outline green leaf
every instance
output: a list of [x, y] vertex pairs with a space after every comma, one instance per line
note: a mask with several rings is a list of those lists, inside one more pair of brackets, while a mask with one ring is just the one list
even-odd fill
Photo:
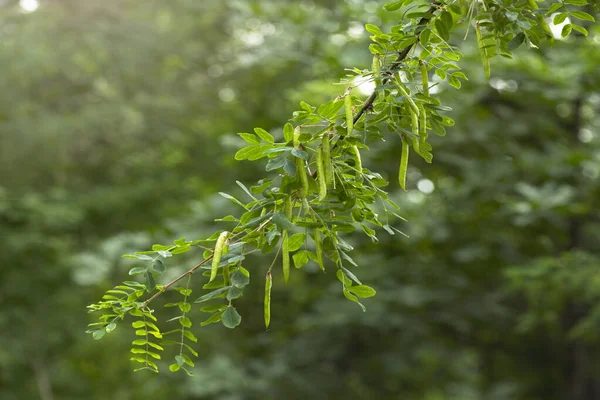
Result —
[[366, 308], [360, 302], [356, 296], [351, 293], [348, 289], [344, 288], [343, 291], [344, 296], [348, 299], [358, 304], [364, 312], [366, 312]]
[[291, 152], [291, 154], [295, 157], [300, 158], [304, 160], [307, 160], [308, 158], [308, 153], [307, 153], [304, 151], [294, 148]]
[[588, 36], [588, 31], [583, 27], [575, 24], [571, 24], [573, 29], [581, 33], [585, 36]]
[[288, 230], [292, 228], [294, 226], [290, 221], [283, 213], [279, 212], [273, 215], [272, 221], [282, 230]]
[[376, 292], [374, 289], [366, 285], [359, 285], [357, 286], [353, 286], [348, 288], [349, 291], [355, 295], [360, 298], [366, 298], [375, 296]]
[[240, 160], [244, 160], [252, 158], [259, 156], [263, 154], [263, 150], [261, 146], [257, 144], [255, 145], [251, 145], [243, 148], [237, 151], [234, 156], [234, 159], [240, 161]]
[[556, 11], [564, 6], [564, 4], [559, 2], [559, 3], [552, 4], [549, 9], [546, 13], [545, 15], [549, 15], [554, 13]]
[[203, 327], [207, 325], [221, 321], [222, 316], [224, 312], [225, 311], [219, 311], [210, 316], [210, 317], [201, 323], [202, 328]]
[[249, 284], [250, 280], [249, 277], [244, 274], [239, 270], [236, 270], [231, 276], [231, 281], [232, 285], [238, 287], [238, 288], [242, 288]]
[[256, 127], [258, 128], [254, 128], [254, 132], [265, 142], [270, 143], [274, 143], [274, 138], [270, 133], [263, 129]]
[[99, 329], [101, 330], [96, 330], [92, 332], [93, 339], [95, 340], [99, 340], [103, 338], [106, 334], [107, 333], [105, 329]]
[[224, 326], [231, 329], [235, 328], [237, 326], [241, 323], [241, 319], [242, 319], [240, 315], [234, 307], [230, 305], [227, 308], [224, 312], [221, 320]]
[[439, 35], [444, 41], [448, 41], [450, 37], [449, 36], [449, 31], [447, 26], [440, 19], [436, 19], [434, 23], [435, 28]]
[[572, 29], [572, 24], [567, 24], [563, 26], [561, 33], [561, 37], [563, 37], [563, 38], [567, 36], [571, 33]]
[[508, 43], [507, 48], [510, 50], [514, 50], [517, 48], [523, 43], [525, 38], [525, 34], [522, 32], [520, 32]]
[[145, 267], [135, 267], [129, 270], [129, 275], [134, 275], [146, 272], [147, 268]]
[[260, 140], [259, 139], [256, 135], [249, 133], [238, 133], [238, 135], [248, 143], [251, 144], [260, 144]]
[[218, 192], [219, 194], [220, 195], [225, 198], [244, 208], [244, 209], [248, 209], [246, 205], [241, 202], [234, 197], [226, 193], [222, 192]]
[[175, 363], [169, 365], [169, 370], [172, 372], [176, 372], [181, 368], [180, 365], [179, 365]]
[[156, 286], [156, 283], [152, 274], [150, 271], [146, 271], [145, 274], [145, 287], [147, 291], [149, 293], [155, 290]]
[[565, 21], [568, 16], [568, 13], [566, 12], [556, 14], [553, 20], [553, 24], [555, 25], [558, 25]]
[[229, 286], [225, 286], [227, 287], [220, 288], [204, 295], [195, 300], [194, 303], [199, 303], [214, 299], [226, 291], [231, 287]]
[[286, 142], [290, 142], [293, 140], [293, 136], [294, 128], [292, 124], [288, 123], [287, 122], [284, 126], [283, 130], [284, 138]]
[[399, 9], [400, 9], [404, 2], [404, 0], [400, 1], [398, 1], [390, 3], [388, 3], [384, 5], [384, 9], [388, 11], [395, 11]]
[[588, 4], [588, 1], [586, 0], [564, 0], [564, 3], [579, 6], [584, 6]]
[[306, 239], [306, 235], [298, 233], [298, 234], [291, 235], [288, 240], [288, 247], [290, 252], [292, 252], [298, 250], [304, 243]]
[[595, 22], [595, 20], [593, 16], [585, 12], [581, 11], [572, 11], [571, 10], [570, 15], [581, 20]]
[[197, 342], [198, 339], [193, 335], [193, 333], [187, 330], [183, 332], [183, 335], [188, 339], [193, 342]]
[[242, 296], [243, 292], [243, 287], [231, 286], [226, 296], [227, 300], [233, 300], [238, 298]]
[[165, 272], [166, 272], [166, 268], [162, 261], [157, 259], [153, 262], [152, 269], [158, 273], [161, 274]]
[[184, 316], [183, 317], [179, 319], [179, 323], [184, 327], [186, 328], [190, 328], [192, 326], [192, 322], [191, 321], [188, 317]]
[[310, 253], [312, 252], [306, 250], [302, 250], [297, 252], [292, 256], [293, 259], [294, 265], [297, 269], [301, 268], [308, 263]]
[[366, 31], [376, 36], [382, 36], [383, 34], [379, 27], [376, 26], [371, 24], [366, 24], [365, 27]]
[[341, 269], [345, 274], [347, 276], [359, 285], [363, 285], [362, 284], [360, 281], [351, 271], [344, 267], [341, 267]]

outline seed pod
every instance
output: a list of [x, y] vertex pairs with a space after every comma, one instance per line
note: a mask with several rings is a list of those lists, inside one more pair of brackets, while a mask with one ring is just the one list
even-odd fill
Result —
[[398, 89], [400, 93], [406, 100], [411, 110], [418, 116], [419, 114], [419, 109], [416, 104], [411, 97], [408, 91], [400, 79], [397, 79], [396, 81]]
[[300, 145], [299, 138], [301, 131], [301, 127], [300, 125], [295, 127], [293, 137], [293, 145], [294, 147], [298, 147]]
[[284, 202], [284, 213], [287, 218], [291, 221], [292, 217], [293, 206], [292, 205], [291, 196], [287, 196]]
[[264, 302], [264, 316], [265, 328], [268, 329], [270, 323], [271, 311], [270, 304], [271, 306], [271, 298], [272, 278], [271, 273], [267, 271], [265, 283]]
[[380, 55], [378, 54], [373, 55], [372, 69], [375, 85], [377, 86], [381, 86], [382, 84], [381, 80], [380, 67]]
[[216, 242], [215, 248], [213, 252], [213, 257], [212, 261], [211, 274], [209, 282], [212, 282], [216, 278], [218, 269], [223, 252], [229, 232], [224, 230], [219, 236]]
[[326, 270], [324, 269], [323, 256], [322, 241], [321, 236], [319, 230], [315, 228], [314, 231], [314, 236], [316, 251], [315, 249], [316, 255], [316, 260], [320, 267], [323, 272]]
[[319, 189], [319, 195], [317, 199], [322, 200], [326, 197], [327, 193], [327, 187], [326, 182], [325, 169], [323, 164], [323, 160], [322, 147], [318, 147], [316, 153], [316, 158], [315, 160], [317, 173], [317, 177]]
[[420, 63], [420, 69], [422, 81], [423, 91], [424, 96], [429, 96], [429, 84], [428, 73], [427, 68], [424, 62], [422, 60], [418, 63]]
[[350, 93], [346, 93], [344, 100], [345, 114], [346, 115], [347, 133], [349, 136], [352, 132], [354, 127], [353, 122], [352, 101], [352, 99]]
[[419, 106], [420, 110], [419, 121], [419, 133], [420, 139], [423, 143], [427, 138], [428, 136], [426, 122], [427, 124], [427, 114], [424, 108], [424, 106], [420, 105]]
[[307, 173], [304, 163], [304, 160], [300, 158], [295, 157], [296, 166], [297, 174], [299, 175], [302, 186], [302, 190], [301, 197], [306, 197], [309, 193], [309, 185]]
[[329, 140], [330, 134], [327, 132], [323, 134], [322, 141], [322, 154], [324, 169], [324, 173], [326, 185], [332, 184], [333, 179], [333, 165], [331, 155], [331, 148]]
[[282, 268], [284, 279], [284, 283], [287, 285], [289, 279], [290, 267], [289, 241], [288, 240], [288, 231], [284, 230], [282, 234]]
[[408, 162], [409, 152], [409, 146], [408, 141], [404, 138], [402, 138], [402, 151], [400, 163], [399, 176], [399, 183], [402, 189], [406, 191], [406, 178]]
[[358, 180], [362, 180], [362, 165], [361, 156], [358, 148], [355, 144], [350, 148], [354, 160], [355, 162], [355, 168], [357, 171], [356, 179]]

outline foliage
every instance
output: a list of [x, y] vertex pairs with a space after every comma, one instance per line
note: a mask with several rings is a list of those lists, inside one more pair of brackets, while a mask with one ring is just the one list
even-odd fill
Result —
[[[378, 26], [386, 33], [401, 20], [402, 10], [388, 13], [381, 2], [315, 0], [310, 2], [185, 0], [160, 2], [40, 0], [40, 9], [28, 15], [2, 6], [0, 149], [0, 234], [3, 245], [0, 278], [0, 399], [162, 399], [174, 396], [184, 399], [357, 398], [548, 400], [600, 398], [597, 361], [600, 357], [594, 315], [599, 235], [598, 102], [599, 73], [598, 26], [584, 21], [590, 39], [575, 31], [561, 40], [560, 29], [547, 20], [556, 37], [550, 49], [543, 40], [538, 49], [515, 48], [514, 59], [492, 58], [490, 81], [486, 82], [473, 28], [460, 22], [448, 42], [464, 53], [459, 65], [468, 78], [457, 91], [430, 70], [431, 95], [454, 111], [444, 113], [457, 121], [444, 138], [432, 134], [427, 140], [435, 149], [435, 162], [429, 165], [411, 149], [405, 192], [392, 183], [388, 195], [409, 223], [391, 218], [391, 224], [411, 237], [380, 235], [378, 245], [361, 232], [344, 236], [359, 267], [347, 268], [377, 290], [376, 298], [361, 300], [369, 312], [342, 298], [333, 263], [326, 262], [326, 274], [310, 260], [298, 274], [291, 259], [290, 285], [283, 284], [279, 254], [270, 279], [270, 330], [264, 331], [262, 276], [273, 257], [256, 252], [242, 262], [255, 279], [244, 287], [244, 296], [232, 301], [245, 322], [234, 329], [223, 329], [220, 323], [201, 327], [208, 303], [191, 303], [211, 290], [201, 290], [200, 274], [193, 275], [188, 299], [174, 287], [185, 288], [188, 276], [160, 296], [153, 313], [164, 337], [151, 342], [172, 341], [154, 362], [166, 371], [181, 351], [181, 324], [182, 308], [162, 304], [190, 303], [189, 317], [196, 340], [184, 339], [199, 356], [182, 347], [196, 367], [183, 366], [195, 375], [131, 373], [145, 364], [128, 361], [132, 341], [141, 339], [129, 325], [141, 318], [129, 316], [98, 344], [80, 328], [95, 317], [81, 312], [86, 303], [110, 290], [133, 267], [153, 267], [150, 262], [119, 257], [125, 252], [182, 237], [203, 238], [233, 226], [213, 221], [216, 215], [241, 215], [239, 206], [216, 193], [223, 190], [241, 200], [248, 198], [235, 179], [250, 187], [264, 175], [264, 162], [236, 162], [232, 156], [246, 142], [235, 133], [260, 125], [280, 140], [282, 122], [301, 99], [312, 105], [328, 102], [345, 91], [333, 85], [347, 67], [372, 65], [365, 22]], [[371, 151], [361, 151], [363, 165], [391, 182], [397, 179], [402, 140], [393, 134], [368, 143]], [[163, 260], [168, 271], [154, 277], [159, 285], [184, 273], [200, 259], [196, 249]], [[369, 83], [351, 82], [353, 96], [360, 100]], [[144, 273], [127, 278], [145, 283]], [[594, 15], [593, 6], [580, 9]]]
[[[213, 290], [198, 298], [196, 303], [226, 298], [227, 304], [209, 306], [202, 309], [213, 313], [202, 325], [220, 322], [229, 329], [240, 325], [241, 317], [232, 302], [242, 296], [244, 287], [250, 282], [250, 272], [241, 266], [247, 255], [259, 251], [266, 255], [277, 248], [275, 259], [265, 274], [268, 283], [275, 261], [281, 252], [282, 278], [288, 283], [291, 259], [299, 270], [311, 259], [324, 271], [323, 254], [334, 263], [344, 296], [366, 310], [359, 299], [375, 295], [374, 289], [362, 283], [343, 263], [358, 266], [348, 253], [354, 248], [341, 236], [360, 227], [374, 242], [378, 241], [375, 230], [369, 226], [382, 227], [393, 235], [398, 229], [390, 225], [389, 216], [403, 218], [386, 207], [399, 208], [381, 188], [387, 185], [381, 174], [363, 167], [361, 149], [368, 149], [367, 142], [383, 139], [394, 132], [400, 135], [402, 143], [399, 177], [400, 186], [405, 190], [410, 148], [430, 164], [433, 157], [431, 144], [427, 142], [429, 129], [441, 137], [446, 134], [444, 126], [455, 125], [452, 119], [438, 112], [451, 110], [430, 95], [429, 70], [458, 90], [466, 76], [456, 64], [464, 54], [448, 43], [450, 32], [459, 21], [472, 22], [486, 78], [490, 79], [490, 59], [497, 55], [511, 59], [512, 51], [525, 41], [532, 47], [538, 47], [542, 38], [553, 38], [544, 17], [558, 11], [553, 23], [562, 23], [567, 17], [595, 21], [589, 13], [572, 10], [562, 2], [541, 11], [535, 1], [515, 3], [476, 2], [456, 4], [440, 2], [426, 3], [404, 0], [386, 4], [384, 8], [391, 13], [404, 7], [403, 23], [393, 26], [388, 35], [372, 24], [365, 25], [373, 43], [368, 47], [373, 55], [372, 70], [354, 69], [345, 84], [352, 83], [354, 78], [374, 80], [375, 90], [364, 102], [352, 94], [353, 85], [340, 97], [315, 107], [303, 101], [291, 120], [283, 128], [283, 141], [277, 142], [272, 134], [262, 128], [255, 128], [253, 133], [239, 133], [248, 145], [234, 154], [237, 161], [268, 159], [265, 170], [278, 175], [262, 179], [249, 189], [237, 180], [238, 185], [251, 200], [246, 203], [226, 193], [219, 193], [245, 210], [239, 218], [229, 215], [216, 221], [233, 223], [233, 228], [216, 232], [205, 240], [186, 241], [183, 237], [171, 245], [154, 245], [152, 250], [124, 256], [148, 262], [147, 266], [130, 269], [130, 275], [143, 274], [145, 284], [119, 298], [110, 290], [100, 302], [89, 306], [91, 312], [108, 310], [88, 331], [96, 340], [115, 329], [115, 322], [127, 315], [142, 316], [145, 320], [132, 323], [153, 329], [138, 331], [145, 339], [146, 349], [133, 348], [131, 353], [147, 355], [131, 357], [154, 371], [159, 369], [148, 357], [161, 358], [147, 347], [163, 348], [148, 341], [148, 333], [162, 338], [158, 327], [145, 319], [153, 316], [149, 303], [184, 278], [203, 268], [209, 279], [202, 289]], [[166, 284], [157, 284], [154, 277], [167, 271], [162, 260], [196, 248], [204, 248], [203, 261]], [[265, 284], [264, 325], [270, 324], [270, 284]], [[570, 23], [564, 27], [560, 36], [565, 37], [573, 30], [588, 35], [583, 27]], [[193, 363], [180, 352], [170, 370]], [[191, 327], [191, 323], [184, 313], [178, 321], [185, 327]], [[139, 302], [144, 289], [151, 297]], [[573, 5], [584, 6], [588, 3], [570, 1]], [[214, 249], [203, 246], [215, 241]], [[374, 205], [379, 201], [382, 212]], [[135, 282], [124, 282], [131, 287]]]

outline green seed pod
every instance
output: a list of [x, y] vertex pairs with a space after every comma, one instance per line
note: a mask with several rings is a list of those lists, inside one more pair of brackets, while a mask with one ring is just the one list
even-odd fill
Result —
[[429, 84], [428, 73], [427, 68], [425, 64], [422, 60], [419, 61], [420, 65], [420, 69], [422, 81], [423, 91], [424, 96], [429, 96]]
[[281, 246], [282, 254], [282, 268], [284, 279], [284, 283], [287, 285], [289, 279], [290, 267], [289, 241], [288, 240], [288, 231], [284, 230], [282, 234], [282, 248]]
[[322, 147], [318, 147], [316, 153], [316, 158], [315, 160], [317, 173], [317, 177], [319, 189], [319, 195], [317, 199], [322, 200], [326, 197], [327, 193], [327, 187], [326, 182], [325, 169], [323, 161]]
[[213, 252], [212, 266], [211, 270], [211, 274], [209, 282], [212, 282], [216, 278], [218, 269], [220, 262], [226, 243], [227, 238], [230, 232], [227, 231], [223, 231], [219, 236], [216, 242], [215, 248]]
[[382, 84], [380, 70], [380, 62], [381, 62], [379, 54], [375, 54], [373, 57], [372, 68], [373, 75], [376, 86], [381, 86]]
[[324, 273], [325, 269], [324, 270], [323, 256], [322, 241], [321, 236], [319, 230], [315, 228], [314, 231], [314, 237], [316, 250], [315, 250], [317, 262]]
[[297, 174], [299, 175], [302, 186], [302, 190], [301, 197], [306, 197], [309, 193], [309, 185], [307, 173], [304, 163], [304, 160], [300, 158], [295, 157], [296, 166]]
[[396, 79], [397, 87], [401, 95], [406, 99], [407, 103], [412, 111], [418, 116], [419, 114], [419, 109], [418, 107], [411, 97], [410, 94], [400, 79]]
[[264, 316], [265, 328], [268, 329], [270, 323], [271, 311], [271, 298], [272, 278], [271, 273], [267, 271], [265, 283], [264, 302]]
[[322, 139], [322, 154], [324, 169], [324, 173], [326, 185], [332, 184], [333, 180], [333, 165], [331, 155], [331, 147], [329, 139], [331, 135], [327, 132], [324, 132]]
[[293, 145], [294, 147], [298, 147], [300, 145], [299, 138], [301, 131], [301, 127], [300, 125], [296, 127], [295, 126], [293, 137]]
[[408, 162], [409, 154], [409, 146], [408, 141], [403, 138], [402, 141], [402, 151], [400, 163], [399, 176], [399, 183], [401, 188], [406, 191], [406, 179]]
[[344, 102], [345, 112], [347, 128], [347, 133], [349, 136], [352, 132], [354, 127], [353, 122], [352, 100], [350, 93], [345, 94]]
[[291, 198], [291, 196], [287, 196], [284, 202], [284, 213], [287, 218], [291, 221], [292, 217], [293, 208]]
[[427, 128], [426, 123], [427, 125], [427, 114], [424, 108], [424, 106], [420, 105], [419, 106], [420, 110], [419, 119], [419, 135], [422, 142], [424, 142], [428, 137]]
[[353, 145], [350, 149], [354, 160], [355, 162], [355, 168], [357, 171], [356, 179], [358, 180], [362, 180], [363, 179], [362, 174], [362, 162], [360, 152], [357, 146]]

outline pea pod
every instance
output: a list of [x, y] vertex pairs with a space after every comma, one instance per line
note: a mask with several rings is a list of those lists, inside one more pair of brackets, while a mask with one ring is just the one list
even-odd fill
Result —
[[362, 180], [362, 162], [360, 152], [357, 146], [354, 144], [351, 148], [351, 152], [354, 160], [355, 162], [355, 168], [357, 171], [356, 179], [358, 180]]
[[406, 191], [406, 179], [408, 162], [409, 154], [409, 145], [406, 139], [402, 138], [402, 151], [400, 163], [399, 176], [399, 183], [402, 189]]
[[353, 122], [352, 100], [350, 93], [346, 93], [344, 100], [345, 113], [346, 119], [347, 129], [347, 133], [349, 136], [352, 132], [354, 127]]
[[302, 187], [301, 197], [306, 197], [309, 193], [309, 185], [307, 173], [304, 163], [304, 162], [305, 161], [300, 158], [295, 158], [297, 174], [299, 175]]
[[216, 242], [215, 248], [213, 252], [213, 256], [211, 270], [211, 274], [209, 282], [212, 282], [216, 278], [218, 269], [220, 262], [226, 243], [227, 238], [230, 232], [227, 231], [223, 231], [219, 236]]
[[284, 206], [284, 212], [286, 217], [291, 221], [292, 217], [293, 206], [292, 205], [291, 196], [287, 196], [285, 199]]
[[427, 114], [423, 106], [419, 105], [420, 110], [419, 121], [419, 135], [421, 142], [424, 142], [427, 138], [428, 137], [427, 128], [426, 123], [427, 125]]
[[271, 314], [271, 296], [272, 280], [272, 276], [270, 272], [267, 272], [266, 277], [265, 283], [264, 302], [264, 320], [266, 329], [269, 327]]
[[382, 84], [381, 80], [380, 65], [380, 55], [376, 53], [373, 57], [372, 68], [373, 75], [376, 86], [381, 86]]
[[322, 241], [319, 229], [315, 228], [314, 230], [315, 250], [316, 256], [316, 260], [320, 267], [323, 272], [325, 271], [324, 266], [323, 260], [323, 256]]
[[323, 134], [321, 145], [322, 147], [322, 154], [324, 169], [324, 173], [326, 185], [332, 184], [333, 179], [333, 165], [331, 155], [331, 147], [329, 139], [331, 135], [327, 132]]
[[284, 279], [284, 283], [287, 285], [289, 279], [290, 267], [289, 241], [288, 238], [288, 231], [284, 230], [282, 234], [282, 248], [281, 246], [282, 254], [282, 268]]
[[420, 69], [422, 81], [423, 91], [424, 96], [429, 96], [429, 84], [428, 73], [427, 68], [424, 62], [422, 60], [418, 63], [420, 63]]
[[325, 172], [325, 168], [323, 164], [323, 154], [322, 147], [318, 147], [316, 153], [316, 158], [315, 160], [317, 173], [317, 177], [319, 189], [319, 195], [317, 199], [322, 200], [326, 197], [327, 193], [327, 189]]
[[419, 114], [419, 108], [411, 97], [410, 94], [400, 79], [396, 80], [398, 90], [400, 93], [406, 100], [411, 110], [418, 116]]

